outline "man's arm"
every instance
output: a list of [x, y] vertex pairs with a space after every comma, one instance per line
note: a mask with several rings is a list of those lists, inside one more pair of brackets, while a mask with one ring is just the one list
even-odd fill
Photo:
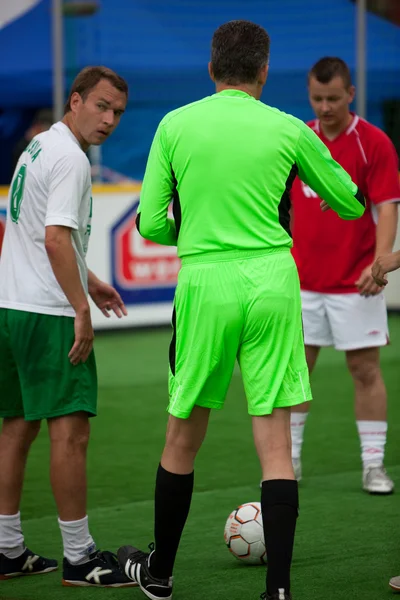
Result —
[[[386, 256], [392, 252], [396, 235], [398, 212], [397, 203], [400, 199], [400, 190], [398, 170], [398, 158], [393, 144], [383, 131], [375, 130], [373, 142], [368, 145], [367, 162], [366, 193], [372, 206], [377, 212], [377, 219], [375, 249], [375, 259], [381, 256]], [[377, 286], [372, 273], [372, 265], [368, 265], [362, 272], [356, 284], [361, 295], [373, 295], [382, 291], [382, 287]]]
[[361, 192], [344, 169], [333, 159], [329, 151], [314, 132], [306, 124], [300, 123], [301, 130], [297, 148], [296, 162], [300, 179], [306, 183], [312, 189], [343, 219], [349, 220], [361, 217], [365, 210], [365, 200]]
[[165, 128], [162, 121], [155, 135], [151, 148], [141, 191], [137, 222], [138, 231], [143, 237], [163, 245], [177, 245], [177, 234], [174, 220], [168, 218], [168, 207], [173, 199], [176, 188], [176, 183], [168, 155]]
[[398, 218], [398, 207], [397, 203], [389, 203], [376, 206], [378, 217], [376, 229], [376, 240], [375, 259], [379, 256], [385, 255], [391, 253], [396, 239]]
[[71, 238], [71, 230], [79, 228], [79, 214], [80, 204], [88, 182], [88, 168], [87, 159], [84, 154], [75, 152], [63, 154], [63, 148], [57, 149], [58, 156], [52, 157], [53, 161], [49, 174], [49, 186], [45, 226], [45, 248], [56, 279], [76, 314], [74, 323], [75, 341], [68, 356], [72, 364], [86, 361], [92, 349], [94, 337], [90, 314], [88, 299], [81, 281], [76, 257]]
[[91, 312], [86, 294], [82, 284], [74, 250], [72, 245], [71, 234], [71, 229], [63, 226], [47, 226], [45, 234], [45, 247], [52, 269], [57, 280], [66, 297], [76, 313]]
[[63, 226], [47, 226], [45, 234], [45, 248], [54, 274], [60, 286], [76, 314], [74, 326], [75, 332], [75, 340], [68, 356], [72, 364], [76, 365], [87, 360], [92, 350], [94, 336], [91, 322], [90, 309], [87, 297], [82, 285], [76, 258], [71, 239], [71, 230]]

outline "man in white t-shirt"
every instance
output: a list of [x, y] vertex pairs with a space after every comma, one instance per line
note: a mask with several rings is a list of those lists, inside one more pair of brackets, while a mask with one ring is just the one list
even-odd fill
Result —
[[58, 562], [35, 554], [25, 547], [19, 511], [25, 465], [30, 446], [38, 434], [42, 419], [47, 419], [51, 444], [51, 483], [57, 507], [64, 548], [63, 583], [70, 586], [103, 586], [124, 587], [132, 584], [118, 566], [115, 556], [109, 552], [98, 552], [89, 531], [86, 509], [86, 454], [89, 437], [89, 418], [97, 413], [97, 381], [88, 293], [106, 317], [111, 309], [119, 318], [127, 312], [118, 293], [88, 270], [85, 259], [91, 229], [92, 201], [90, 166], [86, 153], [91, 144], [98, 145], [104, 142], [117, 126], [127, 104], [128, 86], [120, 76], [105, 67], [86, 67], [75, 79], [66, 105], [64, 118], [49, 130], [34, 137], [19, 159], [10, 189], [7, 221], [0, 265], [0, 416], [4, 418], [0, 442], [0, 579], [54, 571]]

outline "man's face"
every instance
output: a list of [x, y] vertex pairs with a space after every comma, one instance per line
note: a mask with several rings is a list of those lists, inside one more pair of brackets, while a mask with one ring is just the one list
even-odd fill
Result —
[[315, 114], [322, 124], [328, 127], [334, 128], [343, 126], [347, 121], [349, 113], [349, 104], [353, 101], [355, 93], [354, 86], [347, 88], [341, 76], [336, 76], [329, 82], [325, 84], [319, 82], [316, 78], [311, 76], [309, 80], [309, 99]]
[[73, 94], [71, 101], [71, 109], [74, 115], [75, 125], [86, 146], [93, 145], [100, 145], [108, 138], [117, 126], [124, 111], [127, 103], [127, 98], [125, 94], [114, 87], [107, 79], [103, 79], [90, 91], [84, 102], [78, 93]]

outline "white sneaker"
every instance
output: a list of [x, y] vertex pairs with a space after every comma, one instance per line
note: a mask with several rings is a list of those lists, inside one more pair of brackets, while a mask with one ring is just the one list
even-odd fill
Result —
[[391, 589], [397, 592], [400, 592], [400, 576], [396, 576], [398, 577], [393, 577], [389, 582], [389, 587], [390, 585]]
[[364, 469], [363, 476], [363, 490], [371, 494], [385, 495], [393, 493], [394, 489], [394, 482], [389, 478], [383, 465], [379, 464], [370, 464]]
[[292, 458], [292, 461], [294, 472], [295, 477], [298, 482], [302, 479], [302, 467], [301, 458]]

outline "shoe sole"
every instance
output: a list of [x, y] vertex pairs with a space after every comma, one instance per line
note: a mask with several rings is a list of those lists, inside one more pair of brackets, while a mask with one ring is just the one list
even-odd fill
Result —
[[371, 495], [373, 495], [380, 496], [378, 495], [386, 496], [391, 495], [394, 493], [394, 489], [387, 491], [370, 490], [367, 488], [363, 488], [363, 491]]
[[58, 569], [58, 565], [57, 567], [50, 567], [46, 569], [40, 571], [34, 572], [30, 572], [26, 573], [22, 572], [7, 574], [0, 574], [0, 580], [5, 581], [3, 580], [14, 579], [20, 577], [32, 576], [36, 575], [45, 574], [55, 571]]
[[75, 581], [62, 579], [62, 585], [66, 587], [86, 587], [109, 588], [115, 588], [134, 587], [138, 587], [138, 584], [134, 582], [121, 583], [109, 584], [93, 584], [86, 581]]
[[394, 584], [389, 583], [390, 588], [395, 592], [399, 592], [398, 593], [400, 592], [400, 587], [396, 586], [392, 585]]

